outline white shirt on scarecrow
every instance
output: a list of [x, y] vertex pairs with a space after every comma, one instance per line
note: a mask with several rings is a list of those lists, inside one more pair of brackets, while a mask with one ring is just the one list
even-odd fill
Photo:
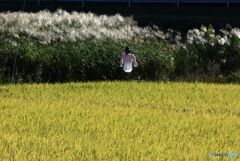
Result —
[[133, 68], [134, 67], [132, 66], [137, 67], [138, 64], [137, 63], [135, 55], [131, 53], [128, 47], [127, 46], [124, 53], [123, 51], [120, 62], [120, 66], [124, 68], [122, 69], [127, 73], [128, 73], [132, 72]]

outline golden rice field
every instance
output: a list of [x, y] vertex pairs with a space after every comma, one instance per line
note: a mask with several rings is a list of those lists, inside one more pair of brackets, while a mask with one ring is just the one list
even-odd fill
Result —
[[44, 84], [0, 85], [0, 161], [83, 161], [87, 160], [126, 161], [158, 161], [180, 161], [233, 160], [240, 159], [240, 157], [210, 157], [209, 153], [240, 153], [240, 85], [227, 84], [177, 83], [127, 82], [92, 82], [88, 83]]

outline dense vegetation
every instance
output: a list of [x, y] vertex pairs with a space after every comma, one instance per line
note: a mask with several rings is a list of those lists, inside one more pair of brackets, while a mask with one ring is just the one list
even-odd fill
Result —
[[209, 153], [229, 153], [234, 152], [239, 154], [238, 148], [240, 143], [240, 99], [240, 85], [226, 85], [216, 84], [186, 83], [112, 82], [98, 82], [92, 83], [44, 84], [4, 85], [0, 85], [0, 160], [4, 161], [11, 160], [23, 161], [28, 160], [39, 160], [43, 161], [56, 160], [160, 160], [184, 160], [188, 161], [199, 160], [230, 160], [238, 158], [219, 157], [210, 158]]
[[203, 26], [199, 29], [190, 29], [185, 38], [178, 32], [170, 30], [164, 33], [156, 27], [151, 28], [149, 27], [141, 28], [130, 18], [125, 18], [119, 15], [111, 16], [102, 15], [98, 16], [91, 13], [80, 13], [74, 12], [70, 13], [60, 10], [56, 12], [52, 13], [45, 11], [34, 13], [23, 13], [19, 12], [11, 13], [0, 13], [0, 82], [56, 82], [75, 81], [98, 80], [111, 80], [122, 79], [122, 72], [119, 66], [119, 59], [125, 46], [129, 46], [134, 52], [137, 57], [140, 66], [135, 71], [135, 75], [147, 80], [188, 80], [193, 81], [197, 80], [202, 81], [240, 81], [240, 29], [228, 26], [216, 33], [212, 26], [207, 27]]

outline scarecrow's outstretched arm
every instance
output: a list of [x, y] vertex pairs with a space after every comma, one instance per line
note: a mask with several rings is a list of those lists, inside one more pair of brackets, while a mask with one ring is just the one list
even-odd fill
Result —
[[121, 56], [120, 63], [120, 67], [124, 66], [123, 65], [123, 56]]

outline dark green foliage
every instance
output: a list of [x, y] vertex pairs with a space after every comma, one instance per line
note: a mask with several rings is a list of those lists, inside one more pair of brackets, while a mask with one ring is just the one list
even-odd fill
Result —
[[119, 65], [121, 55], [126, 45], [129, 46], [137, 58], [139, 66], [133, 70], [135, 76], [144, 80], [180, 80], [221, 81], [239, 81], [240, 61], [239, 41], [236, 37], [232, 37], [230, 45], [217, 45], [213, 46], [209, 45], [187, 44], [186, 48], [174, 47], [167, 42], [158, 40], [146, 40], [146, 42], [102, 40], [88, 40], [76, 42], [53, 42], [50, 44], [41, 44], [35, 40], [24, 37], [15, 42], [7, 41], [1, 42], [0, 47], [0, 82], [58, 82], [81, 81], [110, 80], [120, 80], [124, 78], [123, 72]]
[[125, 46], [129, 46], [133, 51], [138, 59], [139, 67], [135, 69], [135, 74], [143, 79], [152, 80], [157, 80], [166, 79], [173, 70], [172, 61], [172, 55], [167, 48], [167, 45], [160, 42], [151, 43], [153, 42], [136, 43], [121, 41], [115, 42], [111, 40], [87, 40], [79, 42], [54, 42], [50, 44], [44, 45], [29, 39], [21, 39], [15, 47], [11, 42], [5, 42], [0, 45], [0, 60], [1, 64], [0, 69], [0, 78], [2, 82], [55, 82], [78, 81], [101, 80], [119, 80], [123, 78], [123, 73], [120, 67], [120, 58]]
[[[240, 70], [240, 59], [239, 40], [234, 38], [230, 40], [230, 45], [221, 45], [217, 44], [214, 46], [207, 44], [203, 45], [195, 44], [188, 44], [184, 49], [182, 48], [177, 51], [175, 55], [175, 75], [183, 79], [192, 80], [197, 81], [195, 80], [206, 81], [218, 81], [225, 82], [239, 81], [240, 77], [236, 75]], [[233, 42], [237, 40], [239, 42]]]

